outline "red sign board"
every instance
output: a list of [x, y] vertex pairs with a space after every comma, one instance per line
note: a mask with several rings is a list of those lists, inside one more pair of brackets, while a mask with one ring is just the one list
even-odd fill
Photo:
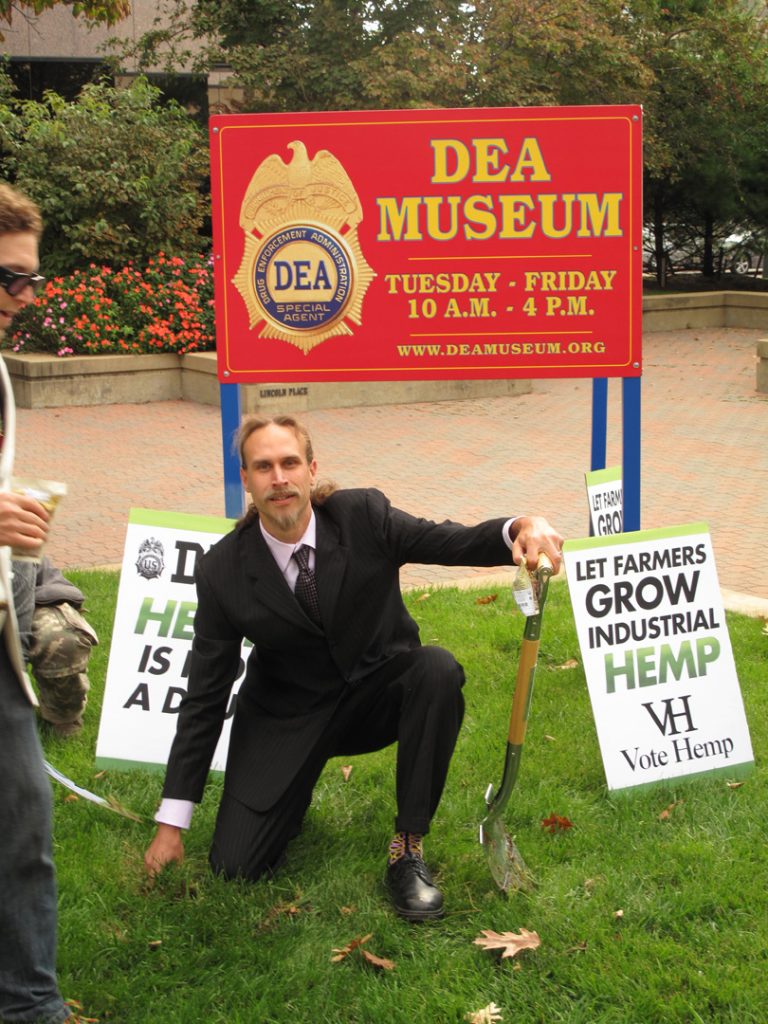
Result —
[[641, 107], [609, 107], [456, 109], [213, 116], [210, 124], [219, 380], [229, 382], [451, 379], [639, 376], [641, 372], [642, 188]]

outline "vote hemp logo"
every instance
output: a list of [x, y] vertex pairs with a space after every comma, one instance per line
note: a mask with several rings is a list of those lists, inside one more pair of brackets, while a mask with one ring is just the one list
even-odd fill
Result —
[[240, 224], [246, 237], [242, 263], [233, 280], [248, 309], [250, 328], [262, 323], [259, 337], [283, 339], [307, 353], [331, 336], [353, 334], [352, 324], [360, 325], [363, 299], [375, 274], [363, 256], [356, 230], [363, 217], [362, 207], [353, 185], [343, 166], [330, 152], [320, 149], [310, 161], [304, 142], [292, 141], [288, 147], [294, 155], [288, 164], [276, 153], [263, 160], [253, 175], [240, 208]]

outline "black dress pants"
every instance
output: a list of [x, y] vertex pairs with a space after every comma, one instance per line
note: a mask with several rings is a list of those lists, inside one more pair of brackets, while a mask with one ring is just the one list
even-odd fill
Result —
[[426, 834], [439, 802], [463, 716], [463, 669], [450, 653], [439, 647], [425, 646], [398, 655], [350, 689], [342, 699], [320, 740], [313, 747], [293, 781], [275, 805], [265, 812], [253, 810], [227, 793], [226, 785], [218, 813], [210, 855], [213, 870], [228, 877], [244, 877], [253, 880], [270, 871], [278, 864], [289, 841], [300, 832], [302, 821], [310, 803], [314, 787], [329, 758], [374, 752], [397, 742], [396, 775], [397, 815], [395, 819], [395, 830]]

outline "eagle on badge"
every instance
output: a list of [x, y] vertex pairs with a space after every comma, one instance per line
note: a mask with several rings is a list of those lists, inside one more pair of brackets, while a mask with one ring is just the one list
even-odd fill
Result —
[[308, 219], [318, 219], [339, 232], [345, 224], [354, 229], [363, 218], [363, 210], [353, 184], [340, 162], [328, 150], [319, 150], [310, 161], [304, 142], [292, 141], [287, 148], [293, 151], [293, 159], [287, 164], [278, 154], [272, 154], [262, 162], [252, 177], [241, 206], [240, 225], [246, 233], [255, 230], [262, 236], [289, 220], [298, 222]]

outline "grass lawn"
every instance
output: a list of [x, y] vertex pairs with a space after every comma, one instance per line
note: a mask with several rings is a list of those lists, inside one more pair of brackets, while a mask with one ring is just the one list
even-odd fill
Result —
[[[533, 892], [503, 896], [494, 885], [477, 835], [486, 785], [500, 780], [522, 623], [508, 588], [465, 591], [449, 589], [407, 596], [425, 641], [449, 646], [466, 668], [467, 713], [441, 807], [426, 842], [426, 855], [446, 895], [447, 915], [442, 921], [410, 926], [392, 913], [381, 883], [393, 820], [394, 750], [354, 759], [348, 780], [339, 761], [328, 764], [301, 836], [291, 845], [285, 865], [271, 881], [254, 885], [222, 882], [209, 874], [206, 858], [221, 782], [212, 779], [188, 837], [186, 862], [147, 887], [141, 865], [161, 787], [161, 777], [140, 772], [96, 774], [94, 752], [118, 578], [116, 573], [70, 573], [88, 596], [89, 616], [104, 640], [91, 661], [92, 691], [83, 734], [70, 742], [44, 736], [48, 760], [88, 789], [114, 796], [147, 819], [133, 823], [55, 788], [55, 841], [60, 893], [60, 979], [64, 996], [80, 999], [90, 1017], [122, 1024], [444, 1024], [495, 1003], [503, 1021], [631, 1024], [721, 1022], [764, 1024], [768, 1016], [768, 916], [766, 912], [768, 781], [764, 759], [768, 722], [764, 622], [730, 614], [728, 620], [756, 758], [756, 770], [736, 789], [721, 777], [678, 783], [619, 797], [607, 792], [566, 586], [557, 580], [550, 589], [531, 715], [518, 784], [507, 809], [507, 823], [537, 880]], [[504, 960], [472, 943], [484, 929], [518, 932], [522, 927], [539, 933], [541, 946]], [[376, 970], [357, 952], [334, 964], [332, 951], [370, 933], [364, 948], [395, 963], [393, 970]], [[574, 827], [551, 834], [540, 823], [552, 813], [569, 818]], [[478, 604], [477, 598], [494, 593], [496, 600]]]

